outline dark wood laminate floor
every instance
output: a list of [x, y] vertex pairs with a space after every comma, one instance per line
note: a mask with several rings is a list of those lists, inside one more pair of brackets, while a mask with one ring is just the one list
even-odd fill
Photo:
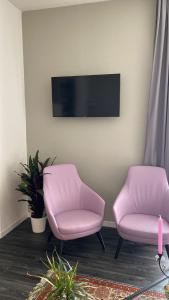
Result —
[[[116, 248], [118, 237], [116, 231], [110, 228], [104, 228], [102, 231], [103, 236], [106, 246], [106, 252], [104, 253], [95, 235], [73, 241], [66, 242], [64, 249], [64, 257], [73, 263], [79, 261], [79, 273], [127, 283], [141, 287], [162, 276], [155, 261], [156, 247], [135, 244], [130, 242], [125, 242], [118, 260], [114, 260], [113, 256]], [[39, 274], [46, 270], [45, 269], [40, 260], [40, 258], [45, 258], [45, 253], [47, 237], [49, 230], [42, 234], [33, 234], [31, 231], [30, 221], [27, 220], [0, 241], [0, 300], [21, 300], [26, 299], [29, 292], [35, 284], [36, 280], [27, 276], [27, 272], [34, 274]], [[59, 242], [55, 241], [57, 247], [58, 243]]]

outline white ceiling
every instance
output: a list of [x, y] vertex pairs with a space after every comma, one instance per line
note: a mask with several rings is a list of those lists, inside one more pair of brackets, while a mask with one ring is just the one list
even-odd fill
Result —
[[112, 0], [8, 0], [12, 3], [17, 7], [23, 11], [32, 10], [36, 10], [49, 8], [65, 6], [69, 6], [81, 4], [99, 2], [110, 1]]

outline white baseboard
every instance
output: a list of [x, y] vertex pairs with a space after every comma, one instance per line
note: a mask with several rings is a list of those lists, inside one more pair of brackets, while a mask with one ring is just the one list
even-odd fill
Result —
[[103, 227], [107, 227], [116, 228], [116, 225], [114, 221], [110, 221], [106, 220], [103, 222]]
[[28, 218], [28, 216], [26, 213], [25, 215], [20, 218], [20, 219], [15, 221], [15, 222], [11, 224], [7, 227], [1, 231], [0, 232], [0, 239], [4, 237], [6, 235], [21, 223], [26, 219]]

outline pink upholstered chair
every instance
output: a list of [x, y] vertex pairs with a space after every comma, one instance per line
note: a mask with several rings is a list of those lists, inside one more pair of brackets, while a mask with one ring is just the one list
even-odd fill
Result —
[[158, 241], [157, 237], [158, 233], [158, 216], [161, 215], [164, 221], [163, 232], [163, 240], [169, 257], [169, 188], [165, 170], [159, 167], [143, 166], [134, 166], [129, 168], [128, 175], [125, 183], [113, 206], [113, 211], [119, 235], [120, 236], [115, 255], [115, 258], [117, 258], [124, 239], [135, 242], [156, 245]]
[[61, 254], [63, 247], [63, 241], [76, 239], [97, 233], [100, 242], [104, 250], [105, 247], [100, 231], [103, 223], [105, 203], [103, 199], [98, 195], [84, 183], [82, 182], [74, 165], [68, 164], [63, 165], [57, 165], [46, 167], [44, 170], [44, 198], [46, 211], [50, 227], [54, 236], [61, 241]]

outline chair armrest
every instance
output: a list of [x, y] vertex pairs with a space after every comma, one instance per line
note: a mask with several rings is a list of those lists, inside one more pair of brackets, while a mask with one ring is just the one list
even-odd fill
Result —
[[94, 191], [89, 187], [86, 184], [82, 183], [80, 193], [81, 202], [82, 208], [89, 210], [90, 210], [103, 217], [104, 217], [105, 201]]
[[129, 198], [128, 188], [125, 184], [117, 197], [113, 206], [113, 212], [117, 226], [119, 224], [121, 219], [126, 215], [133, 212], [132, 205], [132, 199]]
[[58, 232], [57, 218], [54, 217], [53, 213], [48, 210], [48, 208], [46, 208], [46, 213], [49, 224], [51, 229], [53, 233]]

